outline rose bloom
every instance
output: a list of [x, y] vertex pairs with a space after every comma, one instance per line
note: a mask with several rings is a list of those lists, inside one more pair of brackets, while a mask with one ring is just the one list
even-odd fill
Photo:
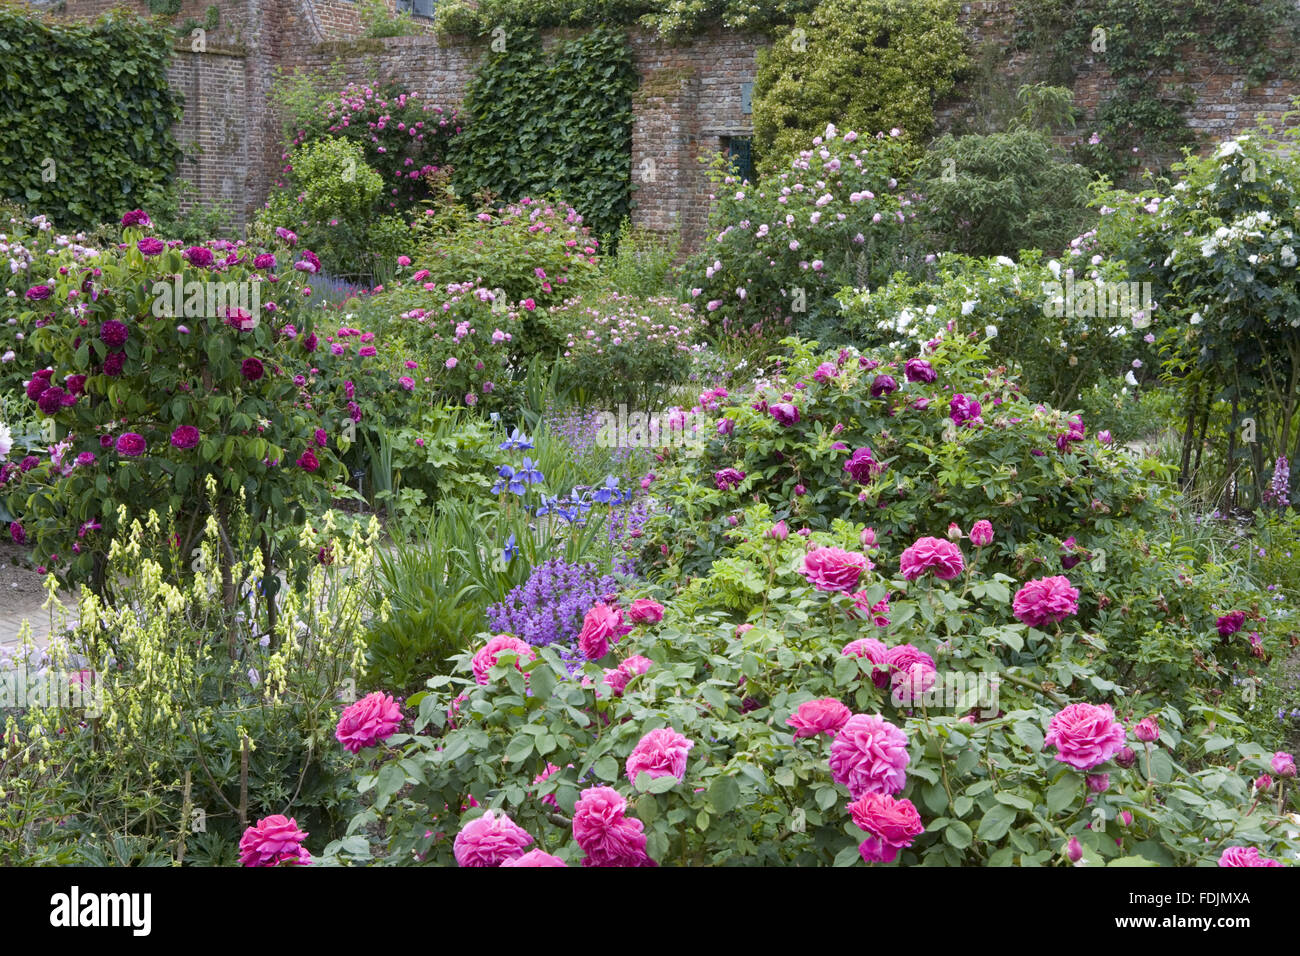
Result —
[[844, 465], [844, 470], [850, 473], [854, 480], [865, 485], [883, 471], [884, 467], [874, 460], [872, 450], [868, 447], [864, 446], [855, 450]]
[[141, 435], [131, 432], [125, 432], [117, 439], [115, 447], [118, 453], [126, 457], [138, 457], [144, 453], [147, 447], [145, 440]]
[[805, 557], [801, 572], [817, 590], [825, 592], [849, 592], [856, 588], [863, 573], [872, 569], [875, 565], [864, 555], [835, 547], [822, 547], [809, 552]]
[[489, 673], [502, 653], [516, 653], [515, 669], [522, 671], [521, 663], [535, 659], [536, 655], [532, 647], [525, 642], [508, 634], [500, 634], [491, 638], [472, 658], [472, 668], [477, 684], [484, 685], [489, 684]]
[[771, 405], [769, 409], [770, 414], [776, 419], [779, 424], [787, 427], [796, 424], [801, 420], [798, 408], [792, 403], [784, 402]]
[[939, 538], [927, 536], [919, 539], [905, 550], [900, 557], [900, 570], [906, 580], [914, 581], [931, 569], [938, 579], [951, 580], [960, 575], [964, 568], [964, 559], [960, 548], [952, 542]]
[[879, 715], [858, 715], [851, 717], [840, 730], [831, 745], [829, 763], [833, 779], [846, 787], [856, 800], [865, 793], [898, 793], [906, 784], [905, 768], [909, 761], [906, 737], [902, 731]]
[[609, 653], [611, 640], [616, 643], [617, 639], [630, 631], [630, 625], [624, 624], [621, 608], [598, 602], [586, 612], [577, 643], [580, 653], [588, 660], [598, 660]]
[[1090, 770], [1117, 755], [1124, 746], [1125, 738], [1124, 727], [1115, 720], [1111, 705], [1094, 705], [1086, 703], [1076, 703], [1066, 707], [1051, 718], [1045, 740], [1045, 745], [1058, 747], [1057, 760], [1083, 771]]
[[241, 865], [245, 867], [266, 867], [284, 864], [299, 865], [310, 865], [311, 858], [303, 843], [309, 834], [299, 830], [295, 819], [276, 814], [259, 820], [256, 825], [247, 828], [241, 838], [239, 843]]
[[175, 429], [170, 437], [171, 444], [178, 449], [190, 449], [196, 447], [201, 438], [199, 430], [195, 426], [185, 425]]
[[657, 623], [663, 619], [664, 607], [651, 599], [642, 598], [633, 602], [628, 613], [629, 619], [634, 623], [638, 624]]
[[641, 655], [633, 655], [625, 660], [616, 668], [605, 669], [604, 679], [615, 696], [621, 696], [630, 680], [635, 676], [648, 672], [653, 662]]
[[275, 255], [271, 253], [263, 253], [256, 256], [253, 261], [254, 268], [261, 270], [274, 269], [277, 263]]
[[627, 759], [625, 767], [628, 781], [634, 782], [640, 772], [645, 771], [653, 778], [665, 776], [674, 776], [680, 781], [684, 779], [689, 750], [694, 746], [693, 742], [671, 728], [662, 728], [648, 732], [643, 736]]
[[934, 661], [929, 655], [910, 644], [903, 644], [889, 649], [887, 657], [892, 687], [892, 698], [896, 704], [910, 704], [933, 687], [937, 679], [937, 669]]
[[1138, 722], [1134, 729], [1135, 735], [1139, 741], [1146, 742], [1153, 742], [1159, 739], [1159, 729], [1157, 721], [1154, 717], [1147, 717]]
[[393, 698], [381, 692], [376, 691], [348, 706], [343, 712], [336, 728], [335, 736], [349, 752], [356, 754], [363, 748], [373, 746], [385, 740], [395, 732], [402, 720], [400, 706]]
[[937, 378], [937, 374], [928, 361], [918, 358], [908, 359], [905, 365], [905, 379], [910, 382], [916, 382], [933, 383]]
[[657, 865], [646, 855], [646, 843], [642, 820], [625, 818], [626, 801], [615, 789], [605, 786], [598, 786], [584, 790], [575, 804], [572, 820], [572, 830], [575, 841], [585, 854], [583, 866], [612, 867], [623, 866], [632, 867]]
[[876, 687], [882, 689], [889, 686], [891, 678], [889, 663], [889, 649], [880, 641], [873, 638], [862, 638], [853, 641], [844, 647], [841, 652], [842, 656], [865, 657], [874, 664], [872, 679]]
[[848, 707], [835, 698], [824, 698], [805, 702], [786, 720], [787, 725], [795, 729], [794, 738], [815, 737], [822, 733], [835, 736], [852, 715]]
[[533, 849], [519, 856], [507, 859], [500, 863], [499, 867], [564, 867], [568, 865], [561, 859], [538, 849]]
[[924, 825], [914, 805], [907, 799], [900, 800], [888, 794], [867, 792], [849, 805], [849, 811], [855, 825], [869, 834], [858, 849], [865, 862], [891, 862], [896, 858], [899, 849], [910, 847], [915, 837], [924, 832]]
[[1237, 632], [1242, 628], [1245, 618], [1245, 613], [1241, 611], [1233, 611], [1227, 615], [1220, 617], [1216, 621], [1218, 632], [1221, 636], [1226, 637]]
[[719, 491], [728, 491], [732, 490], [740, 484], [746, 477], [745, 473], [733, 468], [726, 468], [714, 473], [714, 477], [715, 485]]
[[981, 547], [986, 546], [992, 543], [994, 535], [991, 523], [987, 520], [982, 519], [978, 521], [972, 526], [969, 537], [972, 544], [977, 547]]
[[860, 590], [852, 594], [853, 606], [846, 611], [850, 618], [857, 619], [860, 614], [865, 617], [871, 617], [878, 627], [887, 627], [890, 619], [886, 616], [889, 612], [889, 601], [887, 597], [874, 605], [871, 604], [866, 591]]
[[1233, 846], [1225, 849], [1218, 860], [1218, 867], [1280, 867], [1284, 865], [1279, 861], [1261, 857], [1258, 848]]
[[1292, 777], [1296, 776], [1296, 763], [1293, 755], [1287, 752], [1279, 751], [1273, 755], [1271, 762], [1271, 767], [1274, 772], [1282, 777]]
[[507, 814], [488, 810], [480, 817], [465, 824], [455, 838], [453, 849], [457, 864], [462, 867], [494, 867], [509, 859], [522, 855], [526, 846], [533, 842], [533, 837], [511, 820]]
[[897, 381], [891, 376], [887, 374], [879, 374], [874, 378], [870, 388], [870, 393], [872, 397], [880, 397], [890, 394], [898, 389]]
[[120, 221], [122, 227], [140, 226], [149, 227], [153, 225], [149, 217], [143, 210], [138, 209], [125, 213]]
[[99, 339], [111, 348], [116, 349], [124, 345], [129, 337], [129, 328], [123, 323], [116, 320], [109, 320], [101, 323]]
[[950, 416], [954, 423], [960, 425], [977, 419], [982, 411], [982, 406], [978, 401], [963, 394], [957, 394], [949, 402]]
[[296, 464], [301, 468], [310, 473], [317, 471], [319, 467], [319, 461], [314, 453], [309, 449], [302, 453], [296, 460]]
[[201, 246], [196, 246], [186, 249], [182, 256], [195, 267], [207, 267], [211, 265], [213, 261], [213, 253], [208, 249]]
[[1032, 627], [1039, 627], [1046, 623], [1058, 622], [1071, 615], [1077, 614], [1079, 593], [1063, 575], [1029, 581], [1015, 595], [1013, 601], [1013, 613], [1018, 620]]
[[154, 237], [144, 237], [137, 242], [137, 247], [142, 254], [148, 256], [154, 256], [163, 252], [165, 248], [165, 244], [159, 239]]
[[264, 367], [262, 362], [258, 359], [254, 357], [244, 358], [241, 364], [241, 375], [247, 380], [251, 382], [256, 381], [262, 378], [264, 374]]

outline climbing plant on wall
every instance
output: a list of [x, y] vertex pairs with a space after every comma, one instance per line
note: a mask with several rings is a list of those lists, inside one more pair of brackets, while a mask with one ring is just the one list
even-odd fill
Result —
[[535, 34], [507, 34], [495, 43], [467, 88], [463, 110], [470, 117], [462, 133], [450, 142], [455, 189], [463, 198], [485, 189], [498, 199], [511, 200], [554, 191], [580, 211], [595, 235], [613, 236], [630, 208], [630, 153], [633, 94], [637, 81], [625, 35], [620, 31], [598, 27], [580, 37], [560, 42], [548, 55]]
[[1281, 29], [1290, 29], [1292, 44], [1300, 40], [1300, 11], [1291, 0], [1038, 0], [1022, 0], [1017, 9], [1021, 26], [1013, 40], [1014, 48], [1029, 53], [1031, 77], [1070, 86], [1081, 68], [1091, 61], [1110, 72], [1115, 86], [1099, 105], [1092, 123], [1097, 140], [1083, 149], [1091, 165], [1120, 181], [1135, 173], [1139, 160], [1134, 148], [1150, 156], [1172, 156], [1195, 139], [1184, 115], [1194, 96], [1187, 82], [1188, 52], [1204, 54], [1219, 70], [1226, 66], [1254, 86], [1273, 73], [1297, 74], [1291, 45], [1275, 48], [1269, 44]]
[[0, 58], [5, 62], [0, 78], [0, 196], [50, 216], [61, 228], [86, 228], [140, 205], [146, 193], [170, 179], [180, 152], [170, 130], [181, 114], [179, 97], [170, 90], [167, 75], [171, 47], [165, 27], [113, 12], [92, 23], [66, 23], [34, 17], [15, 7], [0, 7]]

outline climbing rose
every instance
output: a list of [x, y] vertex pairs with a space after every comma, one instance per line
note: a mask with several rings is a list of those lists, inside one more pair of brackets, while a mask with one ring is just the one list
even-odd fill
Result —
[[492, 637], [472, 658], [472, 667], [477, 683], [481, 685], [489, 684], [489, 673], [502, 653], [510, 652], [518, 655], [515, 665], [516, 670], [522, 671], [521, 662], [534, 660], [536, 655], [532, 647], [523, 641], [510, 635], [502, 634]]
[[805, 702], [786, 720], [787, 725], [795, 729], [794, 738], [815, 737], [823, 732], [834, 737], [852, 715], [848, 707], [835, 698], [824, 698]]
[[131, 432], [125, 432], [116, 441], [116, 451], [126, 457], [138, 457], [143, 454], [147, 447], [145, 440], [141, 435]]
[[646, 733], [633, 749], [626, 762], [626, 773], [629, 781], [634, 782], [640, 772], [645, 771], [653, 778], [672, 775], [680, 781], [684, 778], [688, 754], [694, 743], [671, 728], [662, 728]]
[[853, 641], [842, 649], [841, 656], [865, 657], [875, 665], [873, 669], [872, 678], [875, 686], [882, 689], [890, 684], [889, 649], [880, 641], [873, 638], [862, 638]]
[[859, 847], [861, 858], [867, 862], [892, 862], [896, 857], [899, 849], [910, 847], [915, 837], [924, 832], [924, 825], [917, 810], [910, 800], [896, 798], [885, 793], [867, 792], [849, 805], [849, 811], [855, 825], [869, 834]]
[[833, 779], [848, 788], [855, 800], [865, 793], [896, 793], [904, 788], [906, 781], [905, 768], [909, 761], [906, 738], [902, 731], [879, 715], [859, 715], [851, 717], [840, 730], [831, 745], [829, 763]]
[[977, 547], [982, 547], [991, 544], [994, 536], [991, 524], [988, 520], [979, 520], [972, 526], [969, 537], [972, 544]]
[[177, 427], [173, 432], [170, 439], [172, 446], [182, 450], [194, 448], [200, 441], [200, 432], [196, 427], [187, 425]]
[[519, 856], [507, 859], [500, 863], [499, 867], [563, 867], [567, 866], [562, 859], [535, 848]]
[[1125, 735], [1123, 726], [1115, 721], [1111, 705], [1096, 705], [1085, 703], [1076, 703], [1066, 707], [1050, 719], [1045, 744], [1059, 748], [1056, 759], [1080, 770], [1090, 770], [1117, 755], [1124, 746]]
[[664, 607], [651, 599], [642, 598], [633, 602], [629, 610], [628, 617], [633, 623], [640, 624], [656, 623], [663, 620]]
[[1054, 623], [1078, 612], [1078, 602], [1079, 593], [1063, 575], [1033, 580], [1023, 585], [1013, 598], [1013, 613], [1018, 620], [1032, 627], [1039, 627], [1046, 623]]
[[609, 653], [611, 639], [615, 642], [630, 631], [631, 627], [623, 623], [623, 616], [621, 608], [598, 602], [587, 611], [578, 638], [578, 648], [586, 660], [597, 660]]
[[646, 840], [641, 819], [625, 819], [626, 802], [615, 789], [605, 786], [596, 786], [583, 791], [574, 806], [572, 828], [575, 841], [586, 855], [583, 861], [583, 866], [612, 867], [656, 866], [646, 853]]
[[1258, 848], [1233, 846], [1225, 849], [1218, 860], [1218, 867], [1280, 867], [1284, 865], [1279, 861], [1261, 857]]
[[511, 820], [507, 814], [488, 810], [480, 817], [465, 824], [455, 838], [453, 849], [457, 864], [462, 867], [497, 867], [505, 861], [522, 855], [526, 846], [533, 842], [533, 837]]
[[245, 867], [266, 867], [284, 864], [307, 865], [311, 862], [310, 854], [302, 844], [309, 834], [299, 830], [295, 819], [276, 814], [259, 820], [255, 826], [247, 827], [239, 843], [241, 865]]
[[264, 374], [264, 367], [262, 362], [258, 359], [254, 357], [244, 358], [241, 364], [241, 375], [247, 380], [251, 382], [256, 381], [262, 378]]
[[872, 569], [875, 565], [864, 555], [835, 547], [822, 547], [809, 552], [805, 557], [801, 572], [817, 590], [825, 592], [848, 592], [856, 588], [863, 573]]
[[338, 723], [335, 736], [349, 752], [356, 754], [363, 748], [373, 746], [385, 740], [395, 732], [402, 720], [400, 706], [393, 698], [381, 692], [376, 691], [348, 706], [343, 712]]
[[926, 536], [919, 539], [905, 550], [900, 557], [900, 570], [906, 580], [913, 581], [919, 578], [929, 570], [933, 570], [936, 577], [943, 580], [951, 580], [961, 574], [964, 568], [964, 559], [960, 548], [952, 542], [939, 538]]

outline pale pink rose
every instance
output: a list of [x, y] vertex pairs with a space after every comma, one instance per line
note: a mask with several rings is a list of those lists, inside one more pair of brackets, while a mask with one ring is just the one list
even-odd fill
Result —
[[987, 520], [978, 520], [972, 527], [969, 537], [970, 542], [977, 547], [981, 547], [986, 546], [992, 543], [994, 535], [991, 523]]
[[547, 853], [539, 849], [533, 849], [519, 856], [507, 859], [500, 863], [499, 867], [563, 867], [568, 866], [560, 858]]
[[795, 729], [794, 738], [815, 737], [822, 733], [835, 736], [852, 715], [848, 707], [835, 698], [824, 698], [805, 702], [786, 720], [787, 725]]
[[1085, 703], [1076, 703], [1066, 707], [1051, 718], [1045, 740], [1045, 745], [1058, 747], [1057, 760], [1083, 771], [1090, 770], [1117, 755], [1124, 746], [1125, 735], [1123, 726], [1116, 721], [1110, 705], [1096, 705]]
[[618, 607], [599, 602], [586, 612], [582, 628], [578, 638], [578, 649], [587, 660], [597, 660], [609, 654], [611, 640], [616, 641], [631, 630], [630, 625], [624, 624], [622, 610]]
[[641, 738], [626, 761], [626, 774], [629, 782], [634, 782], [640, 772], [645, 771], [653, 778], [672, 775], [680, 781], [684, 778], [689, 751], [695, 743], [669, 727], [649, 731]]
[[872, 674], [872, 679], [875, 686], [882, 689], [890, 685], [891, 675], [889, 665], [889, 649], [880, 641], [873, 638], [861, 638], [851, 642], [842, 649], [841, 656], [865, 657], [875, 665]]
[[503, 861], [522, 855], [526, 846], [533, 842], [533, 837], [515, 823], [504, 813], [497, 815], [496, 811], [487, 810], [484, 815], [465, 824], [455, 838], [453, 849], [457, 864], [462, 867], [498, 867]]
[[964, 560], [960, 548], [952, 542], [939, 538], [926, 536], [919, 539], [904, 551], [900, 557], [900, 570], [905, 580], [914, 581], [931, 569], [937, 578], [950, 581], [960, 575], [964, 568]]
[[866, 792], [847, 807], [855, 825], [866, 832], [868, 836], [859, 847], [860, 854], [865, 862], [892, 862], [897, 856], [898, 850], [910, 847], [914, 839], [924, 831], [924, 825], [914, 805], [907, 799], [900, 800], [888, 794], [876, 792]]
[[642, 820], [624, 817], [627, 805], [623, 797], [611, 787], [597, 786], [583, 791], [575, 805], [572, 820], [572, 829], [575, 841], [585, 854], [583, 865], [603, 867], [620, 866], [656, 866], [655, 862], [648, 857]]
[[276, 814], [259, 820], [256, 825], [247, 828], [241, 838], [239, 846], [241, 865], [245, 867], [267, 867], [285, 864], [296, 865], [310, 865], [311, 858], [303, 843], [309, 834], [299, 830], [295, 819]]
[[375, 745], [391, 736], [401, 723], [401, 708], [393, 698], [381, 692], [374, 692], [348, 706], [343, 712], [338, 723], [335, 736], [350, 753], [358, 753], [361, 749]]
[[1280, 867], [1284, 865], [1279, 861], [1261, 857], [1258, 848], [1233, 846], [1225, 849], [1218, 861], [1218, 867]]
[[1071, 615], [1077, 614], [1079, 593], [1063, 575], [1028, 581], [1015, 595], [1013, 601], [1013, 614], [1018, 620], [1032, 627], [1039, 627], [1044, 624], [1058, 622]]
[[859, 715], [850, 718], [838, 733], [831, 746], [829, 763], [833, 779], [846, 787], [855, 799], [866, 793], [896, 793], [904, 788], [906, 781], [905, 768], [909, 761], [906, 737], [902, 731], [879, 715]]
[[656, 623], [663, 620], [664, 607], [651, 599], [643, 598], [633, 602], [629, 609], [628, 617], [635, 624]]
[[472, 662], [472, 669], [478, 684], [485, 685], [489, 682], [490, 671], [502, 654], [513, 653], [519, 655], [514, 665], [517, 670], [522, 670], [521, 665], [524, 661], [533, 661], [536, 656], [532, 647], [522, 640], [506, 634], [493, 636], [474, 656]]
[[802, 573], [817, 590], [827, 592], [845, 592], [854, 590], [858, 585], [861, 575], [875, 566], [865, 555], [835, 547], [822, 547], [811, 551], [805, 556]]

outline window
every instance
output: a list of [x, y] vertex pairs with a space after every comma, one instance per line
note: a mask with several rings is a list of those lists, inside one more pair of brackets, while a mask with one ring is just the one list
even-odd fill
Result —
[[752, 182], [754, 178], [754, 171], [751, 153], [752, 139], [748, 137], [722, 137], [722, 150], [727, 156], [736, 175]]
[[396, 0], [396, 8], [398, 12], [406, 12], [418, 17], [429, 18], [433, 18], [433, 10], [434, 0]]

